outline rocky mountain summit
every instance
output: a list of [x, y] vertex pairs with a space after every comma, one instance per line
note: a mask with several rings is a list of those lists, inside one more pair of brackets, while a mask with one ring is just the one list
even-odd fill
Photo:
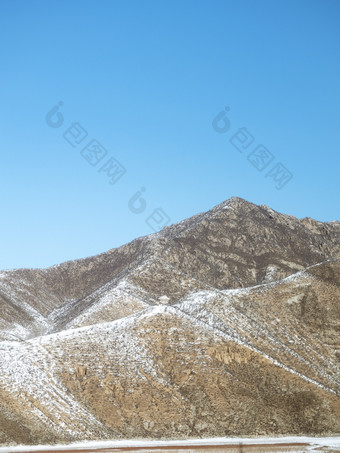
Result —
[[265, 206], [258, 206], [238, 198], [232, 198], [208, 211], [98, 256], [66, 263], [46, 269], [23, 269], [0, 272], [0, 443], [22, 443], [29, 444], [117, 438], [182, 438], [242, 435], [321, 434], [340, 432], [340, 222], [323, 223], [309, 218], [301, 219], [278, 213]]

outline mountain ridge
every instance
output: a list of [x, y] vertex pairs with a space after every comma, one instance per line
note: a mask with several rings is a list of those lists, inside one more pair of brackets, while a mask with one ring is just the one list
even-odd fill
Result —
[[171, 439], [239, 435], [325, 434], [340, 432], [340, 222], [319, 222], [309, 218], [299, 219], [234, 197], [211, 209], [162, 230], [96, 256], [64, 263], [45, 269], [22, 269], [0, 272], [0, 443], [36, 443], [119, 438], [158, 438]]

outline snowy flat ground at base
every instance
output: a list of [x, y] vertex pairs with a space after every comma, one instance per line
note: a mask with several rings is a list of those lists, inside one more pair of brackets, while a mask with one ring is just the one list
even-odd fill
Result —
[[98, 441], [80, 442], [69, 444], [28, 446], [0, 447], [0, 453], [14, 452], [55, 451], [72, 451], [83, 450], [94, 451], [100, 449], [104, 449], [121, 448], [125, 449], [130, 448], [179, 447], [192, 447], [241, 445], [245, 447], [248, 445], [265, 445], [290, 444], [294, 447], [294, 444], [310, 444], [310, 452], [319, 447], [326, 447], [335, 448], [340, 450], [340, 437], [267, 437], [245, 438], [216, 438], [198, 439], [162, 441], [154, 440], [127, 440], [105, 441]]

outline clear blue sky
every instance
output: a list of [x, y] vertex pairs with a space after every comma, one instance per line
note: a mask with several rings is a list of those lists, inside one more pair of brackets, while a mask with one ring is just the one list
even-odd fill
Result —
[[[172, 223], [209, 209], [233, 195], [299, 217], [309, 216], [324, 221], [339, 220], [340, 116], [340, 0], [157, 0], [84, 0], [34, 1], [0, 0], [1, 89], [0, 120], [2, 160], [0, 269], [24, 267], [43, 267], [102, 252], [157, 229], [167, 214]], [[115, 158], [126, 170], [116, 182], [110, 185], [108, 169], [113, 162]], [[226, 106], [230, 109], [215, 130], [211, 123]], [[270, 152], [271, 161], [259, 158], [260, 144]], [[51, 109], [61, 101], [60, 116], [51, 115]], [[292, 180], [283, 179], [287, 170], [293, 175]], [[135, 194], [143, 188], [142, 199]], [[98, 155], [93, 153], [96, 139]], [[266, 165], [261, 171], [254, 167]]]

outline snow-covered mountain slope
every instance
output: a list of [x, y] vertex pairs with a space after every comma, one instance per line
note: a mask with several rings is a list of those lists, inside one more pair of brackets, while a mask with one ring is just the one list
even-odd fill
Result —
[[236, 435], [319, 434], [340, 432], [340, 222], [323, 223], [308, 219], [300, 220], [234, 197], [209, 211], [96, 257], [65, 263], [45, 270], [27, 269], [0, 272], [0, 443], [48, 443], [111, 438], [176, 438]]
[[[251, 345], [238, 333], [238, 327], [205, 319], [201, 316], [187, 313], [176, 307], [159, 305], [117, 321], [75, 329], [33, 339], [23, 343], [3, 342], [1, 346], [0, 385], [3, 391], [1, 403], [14, 420], [31, 436], [25, 442], [37, 442], [45, 432], [54, 439], [86, 439], [114, 437], [176, 438], [241, 434], [275, 434], [338, 431], [340, 427], [340, 406], [333, 380], [318, 382], [306, 375], [281, 362], [279, 358], [261, 350], [259, 345]], [[2, 428], [8, 439], [7, 423]], [[249, 335], [256, 335], [256, 328]]]
[[[1, 342], [0, 347], [0, 357], [1, 383], [0, 388], [1, 402], [0, 413], [3, 418], [8, 418], [10, 431], [7, 435], [11, 434], [16, 441], [22, 437], [26, 441], [38, 437], [47, 441], [52, 439], [70, 441], [76, 437], [81, 438], [85, 429], [92, 438], [99, 435], [104, 436], [109, 431], [92, 414], [67, 391], [53, 375], [53, 359], [43, 347], [37, 344], [18, 342]], [[7, 420], [2, 420], [1, 431], [7, 433]]]
[[[340, 284], [340, 261], [333, 261], [314, 266], [278, 282], [242, 289], [221, 291], [197, 292], [179, 302], [176, 307], [184, 313], [194, 317], [212, 328], [233, 336], [239, 341], [269, 357], [277, 363], [304, 377], [315, 384], [340, 394]], [[332, 279], [325, 278], [327, 274], [332, 274]]]
[[118, 292], [126, 283], [137, 288], [137, 292], [132, 298], [131, 307], [127, 312], [117, 307], [117, 313], [109, 301], [106, 319], [103, 311], [98, 319], [108, 321], [141, 308], [135, 299], [142, 290], [144, 304], [157, 303], [160, 297], [167, 296], [172, 304], [193, 290], [211, 288], [224, 289], [245, 287], [286, 277], [308, 266], [333, 258], [340, 258], [340, 222], [323, 223], [308, 219], [300, 220], [294, 217], [278, 213], [265, 206], [257, 206], [239, 198], [232, 198], [209, 211], [165, 228], [159, 233], [138, 239], [121, 247], [91, 258], [69, 262], [43, 270], [35, 269], [24, 269], [0, 272], [0, 335], [1, 339], [28, 338], [65, 328], [75, 318], [85, 319], [87, 311], [116, 287]]

